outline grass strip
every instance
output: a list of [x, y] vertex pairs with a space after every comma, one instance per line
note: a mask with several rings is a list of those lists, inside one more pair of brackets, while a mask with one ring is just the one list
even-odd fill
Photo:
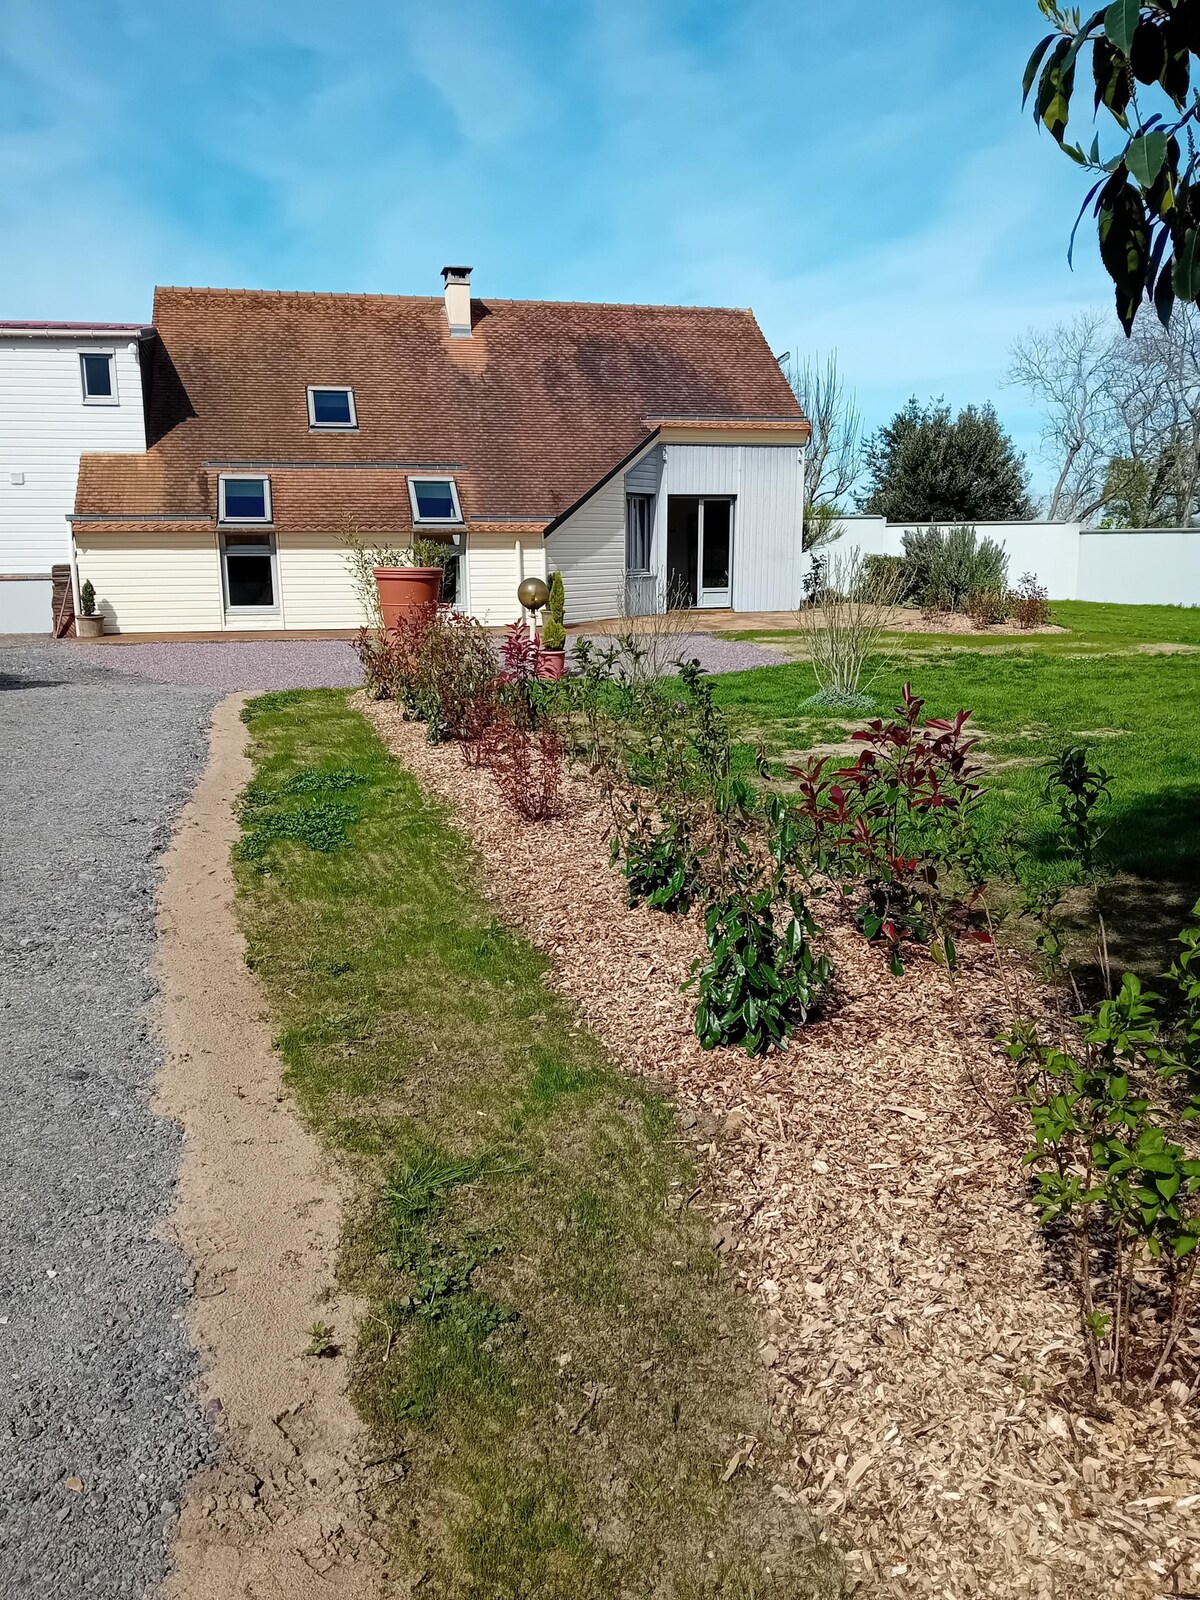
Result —
[[[251, 700], [246, 709], [255, 775], [242, 804], [243, 844], [234, 853], [249, 960], [268, 993], [288, 1080], [304, 1114], [352, 1175], [356, 1194], [338, 1273], [369, 1304], [350, 1378], [355, 1402], [400, 1470], [392, 1525], [398, 1548], [422, 1594], [488, 1600], [655, 1596], [694, 1600], [841, 1595], [840, 1566], [799, 1510], [772, 1494], [768, 1432], [754, 1318], [717, 1263], [708, 1226], [687, 1202], [696, 1182], [667, 1100], [619, 1074], [546, 980], [546, 958], [498, 921], [481, 893], [473, 850], [338, 691], [292, 691]], [[751, 1465], [722, 1481], [741, 1443], [759, 1440]]]

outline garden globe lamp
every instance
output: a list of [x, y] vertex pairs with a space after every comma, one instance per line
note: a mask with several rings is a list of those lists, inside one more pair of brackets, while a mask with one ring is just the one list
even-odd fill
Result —
[[549, 598], [549, 587], [542, 578], [533, 577], [522, 580], [517, 591], [517, 598], [522, 607], [530, 612], [530, 628], [532, 633], [536, 628], [536, 613], [547, 605]]

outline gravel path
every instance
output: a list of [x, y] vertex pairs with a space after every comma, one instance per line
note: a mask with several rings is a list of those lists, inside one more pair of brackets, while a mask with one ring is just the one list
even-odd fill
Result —
[[[361, 671], [350, 644], [339, 640], [292, 641], [266, 640], [261, 641], [169, 642], [114, 645], [65, 645], [57, 648], [93, 665], [147, 680], [208, 688], [222, 693], [245, 689], [258, 691], [318, 687], [352, 687], [361, 683]], [[699, 658], [707, 671], [718, 673], [778, 664], [787, 657], [768, 647], [715, 635], [697, 633], [672, 642], [672, 651]]]
[[181, 1257], [158, 1236], [171, 1199], [179, 1158], [177, 1126], [149, 1111], [149, 1086], [161, 1056], [144, 1017], [152, 992], [153, 906], [158, 854], [200, 768], [213, 692], [137, 682], [94, 667], [80, 649], [47, 646], [0, 650], [0, 1068], [4, 1073], [0, 1148], [0, 1595], [27, 1600], [140, 1600], [157, 1592], [184, 1483], [212, 1448], [193, 1396], [194, 1362], [179, 1319], [190, 1286]]

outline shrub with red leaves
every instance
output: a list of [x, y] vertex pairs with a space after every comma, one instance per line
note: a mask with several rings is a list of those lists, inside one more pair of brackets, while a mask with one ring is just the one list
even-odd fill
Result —
[[798, 785], [798, 811], [812, 830], [816, 863], [855, 904], [856, 919], [867, 938], [887, 944], [895, 973], [902, 973], [901, 947], [906, 941], [926, 945], [952, 969], [956, 963], [955, 930], [986, 938], [977, 924], [983, 875], [969, 819], [983, 792], [969, 758], [977, 741], [965, 733], [971, 712], [960, 710], [953, 719], [921, 719], [924, 703], [906, 683], [893, 720], [874, 719], [851, 737], [864, 748], [853, 764], [834, 767], [827, 756], [788, 769]]
[[553, 729], [532, 730], [523, 726], [511, 707], [502, 707], [480, 742], [480, 761], [487, 767], [503, 799], [516, 815], [530, 822], [544, 821], [563, 814], [562, 783], [565, 751], [562, 739]]
[[500, 684], [495, 653], [490, 638], [475, 620], [458, 613], [442, 614], [427, 635], [422, 654], [422, 674], [437, 709], [435, 738], [460, 741], [467, 765], [477, 765], [479, 742], [496, 717]]

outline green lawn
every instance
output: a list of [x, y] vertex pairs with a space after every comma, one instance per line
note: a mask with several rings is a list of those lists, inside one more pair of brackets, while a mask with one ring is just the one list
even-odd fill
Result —
[[[964, 706], [972, 711], [980, 732], [989, 793], [980, 817], [985, 836], [995, 840], [1012, 823], [1020, 829], [1031, 878], [1064, 882], [1070, 870], [1055, 848], [1055, 814], [1045, 798], [1039, 762], [1058, 744], [1083, 741], [1113, 776], [1113, 796], [1098, 859], [1104, 883], [1097, 898], [1113, 929], [1119, 957], [1156, 962], [1200, 889], [1200, 651], [1155, 651], [1144, 646], [1200, 646], [1200, 609], [1098, 605], [1075, 602], [1055, 605], [1055, 619], [1069, 632], [1026, 639], [979, 635], [896, 635], [870, 690], [882, 711], [894, 704], [906, 679], [926, 698], [929, 714], [947, 715]], [[716, 693], [743, 741], [763, 738], [769, 754], [785, 760], [819, 744], [844, 742], [855, 723], [807, 713], [801, 704], [817, 687], [809, 665], [798, 663], [720, 677]]]
[[[481, 893], [472, 849], [336, 691], [293, 691], [252, 700], [246, 711], [256, 778], [247, 792], [236, 865], [250, 962], [266, 989], [289, 1082], [304, 1113], [345, 1168], [357, 1197], [338, 1271], [369, 1308], [352, 1364], [352, 1392], [393, 1469], [394, 1537], [403, 1561], [403, 1590], [462, 1600], [607, 1600], [626, 1595], [691, 1600], [814, 1600], [843, 1593], [838, 1564], [802, 1517], [771, 1494], [771, 1454], [753, 1312], [719, 1268], [669, 1102], [619, 1074], [547, 982], [545, 958], [498, 921]], [[760, 1440], [756, 1466], [720, 1482], [740, 1437]]]

